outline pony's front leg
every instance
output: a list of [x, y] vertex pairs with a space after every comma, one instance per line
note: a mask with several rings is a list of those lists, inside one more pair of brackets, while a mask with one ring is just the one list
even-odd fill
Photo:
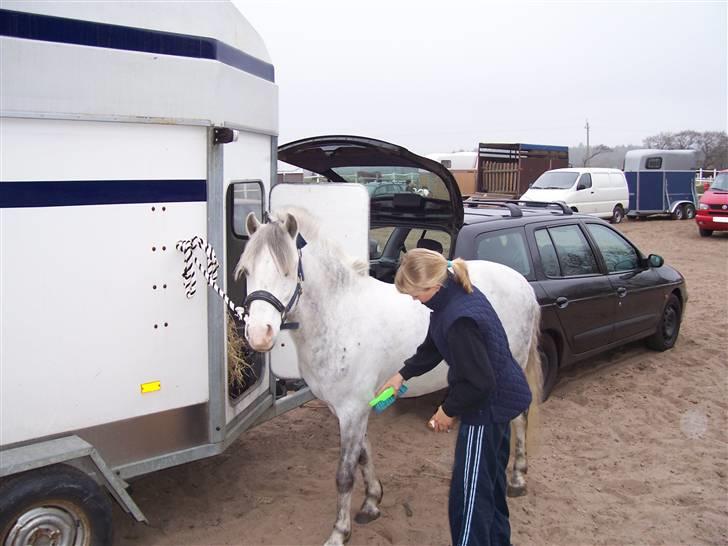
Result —
[[361, 452], [358, 461], [360, 466], [366, 489], [366, 497], [359, 512], [355, 515], [355, 521], [360, 524], [366, 524], [376, 519], [381, 515], [378, 506], [382, 499], [383, 495], [383, 489], [380, 481], [376, 478], [372, 456], [372, 452], [370, 444], [365, 434], [362, 444]]
[[345, 411], [337, 412], [339, 418], [341, 445], [340, 459], [336, 477], [337, 493], [337, 517], [332, 533], [324, 546], [341, 546], [348, 540], [351, 534], [351, 498], [355, 477], [356, 466], [361, 453], [369, 413], [360, 413], [350, 416]]
[[515, 447], [514, 460], [511, 479], [508, 484], [507, 493], [509, 497], [516, 497], [525, 495], [527, 491], [526, 474], [528, 469], [527, 462], [526, 439], [528, 420], [528, 412], [526, 411], [515, 418], [512, 422], [512, 430], [515, 434]]

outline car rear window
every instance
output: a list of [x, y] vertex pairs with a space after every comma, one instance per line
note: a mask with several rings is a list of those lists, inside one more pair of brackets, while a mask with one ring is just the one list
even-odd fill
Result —
[[[552, 247], [556, 253], [560, 272], [559, 276], [563, 277], [595, 274], [599, 272], [594, 255], [583, 233], [578, 225], [565, 225], [537, 231], [535, 235], [543, 240], [544, 235], [539, 235], [539, 231], [547, 231], [552, 243]], [[549, 268], [553, 271], [552, 259], [548, 245], [544, 245], [545, 251], [541, 252], [542, 248], [539, 244], [543, 264], [544, 255]]]
[[508, 231], [506, 232], [493, 232], [480, 235], [477, 240], [476, 254], [478, 259], [491, 261], [503, 264], [517, 271], [526, 277], [531, 276], [531, 267], [530, 260], [524, 236], [522, 231]]

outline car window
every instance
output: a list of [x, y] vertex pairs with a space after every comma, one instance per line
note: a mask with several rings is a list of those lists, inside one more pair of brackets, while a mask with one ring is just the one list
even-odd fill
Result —
[[517, 271], [527, 277], [531, 275], [531, 266], [524, 236], [521, 231], [510, 231], [508, 232], [497, 232], [485, 234], [478, 237], [477, 242], [476, 254], [478, 259], [491, 261], [503, 264]]
[[636, 250], [619, 235], [609, 228], [605, 226], [597, 224], [587, 224], [588, 229], [597, 245], [604, 259], [609, 272], [629, 271], [639, 268], [639, 258]]
[[582, 174], [578, 182], [578, 187], [582, 186], [585, 188], [591, 188], [592, 186], [592, 182], [591, 175], [587, 173], [583, 173], [585, 174]]
[[[445, 257], [450, 257], [451, 238], [446, 232], [437, 230], [426, 230], [414, 228], [409, 231], [400, 248], [390, 248], [390, 254], [393, 250], [394, 254], [387, 257], [393, 259], [397, 259], [401, 257], [402, 253], [415, 248], [425, 248], [441, 252]], [[388, 243], [397, 228], [391, 227], [379, 227], [375, 228], [371, 228], [369, 234], [369, 255], [370, 259], [376, 259], [381, 258]]]
[[567, 225], [549, 228], [548, 230], [555, 247], [562, 276], [572, 276], [593, 274], [598, 273], [598, 269], [594, 255], [583, 233], [578, 225]]
[[547, 229], [540, 229], [535, 232], [536, 241], [543, 269], [545, 274], [550, 277], [559, 277], [561, 274], [557, 255], [550, 236]]

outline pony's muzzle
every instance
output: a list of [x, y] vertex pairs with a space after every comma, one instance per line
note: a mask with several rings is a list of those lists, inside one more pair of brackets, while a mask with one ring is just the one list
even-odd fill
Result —
[[272, 349], [274, 341], [274, 330], [271, 324], [248, 324], [246, 327], [246, 336], [249, 346], [254, 350], [260, 352], [266, 352]]

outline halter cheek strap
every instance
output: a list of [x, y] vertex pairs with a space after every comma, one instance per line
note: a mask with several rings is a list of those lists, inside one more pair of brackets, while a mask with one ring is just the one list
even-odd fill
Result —
[[255, 291], [247, 295], [243, 305], [246, 317], [249, 313], [249, 309], [252, 302], [258, 300], [271, 304], [281, 316], [281, 330], [288, 329], [298, 329], [300, 323], [294, 322], [286, 322], [287, 315], [295, 306], [303, 292], [302, 285], [304, 278], [301, 255], [301, 250], [307, 243], [302, 236], [298, 233], [296, 244], [298, 251], [297, 280], [296, 286], [292, 295], [287, 305], [284, 305], [276, 296], [269, 292], [264, 290]]

